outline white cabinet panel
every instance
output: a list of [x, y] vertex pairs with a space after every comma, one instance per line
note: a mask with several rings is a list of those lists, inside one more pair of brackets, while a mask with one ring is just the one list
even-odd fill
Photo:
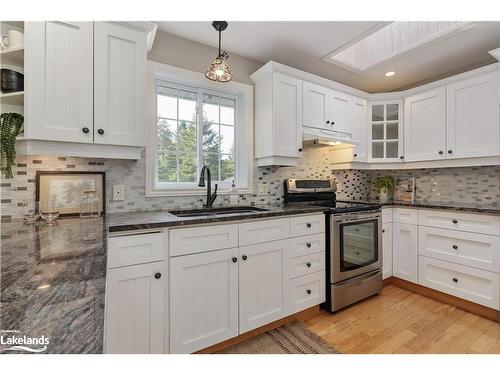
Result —
[[[273, 73], [273, 107], [274, 129], [273, 137], [274, 141], [274, 155], [284, 157], [298, 157], [302, 142], [302, 81], [298, 79], [277, 73]], [[256, 142], [262, 141], [257, 138]]]
[[316, 214], [314, 215], [302, 216], [290, 217], [290, 236], [293, 237], [319, 233], [325, 233], [325, 214]]
[[393, 209], [391, 208], [382, 208], [381, 213], [382, 219], [382, 223], [389, 223], [393, 221]]
[[146, 37], [143, 32], [120, 25], [107, 22], [95, 22], [94, 27], [95, 69], [94, 80], [94, 93], [95, 143], [135, 146], [144, 146], [146, 129], [146, 100], [147, 56]]
[[182, 256], [170, 259], [170, 353], [190, 353], [212, 345], [238, 335], [238, 248], [222, 250], [199, 254]]
[[404, 137], [405, 141], [404, 152], [404, 161], [434, 160], [445, 159], [447, 154], [446, 145], [446, 100], [445, 102], [446, 92], [444, 87], [440, 87], [432, 90], [405, 98], [405, 106]]
[[325, 252], [325, 233], [315, 234], [316, 235], [303, 236], [289, 239], [289, 243], [288, 250], [290, 257], [296, 257], [319, 252]]
[[290, 218], [285, 218], [254, 221], [240, 224], [239, 226], [239, 245], [241, 246], [253, 244], [288, 238], [290, 234]]
[[349, 95], [338, 92], [333, 90], [329, 90], [328, 96], [327, 121], [330, 124], [327, 124], [327, 128], [336, 131], [344, 133], [352, 133], [351, 114], [351, 98]]
[[416, 225], [418, 221], [418, 211], [417, 209], [409, 208], [393, 208], [392, 221], [395, 223], [414, 224]]
[[25, 63], [26, 81], [26, 117], [29, 123], [26, 127], [26, 137], [32, 139], [51, 140], [73, 142], [93, 142], [93, 22], [26, 22], [26, 59]]
[[499, 116], [500, 94], [500, 72], [494, 72], [454, 83], [446, 87], [447, 99], [447, 140], [449, 153], [447, 158], [459, 158], [495, 156], [500, 154], [499, 136], [500, 120]]
[[419, 225], [429, 226], [455, 230], [495, 235], [500, 235], [500, 217], [496, 215], [477, 214], [469, 213], [455, 212], [451, 210], [446, 211], [434, 210], [418, 210], [418, 221]]
[[393, 257], [393, 276], [416, 283], [418, 279], [418, 275], [417, 271], [418, 267], [417, 239], [417, 226], [410, 224], [403, 224], [394, 222], [393, 225], [393, 247], [392, 251]]
[[164, 294], [165, 282], [168, 278], [163, 273], [163, 262], [150, 263], [107, 270], [106, 301], [106, 318], [105, 353], [141, 354], [163, 353], [164, 327]]
[[238, 224], [227, 224], [225, 225], [218, 225], [173, 229], [170, 232], [170, 244], [169, 248], [170, 256], [176, 256], [229, 248], [238, 246]]
[[298, 312], [325, 302], [325, 271], [321, 271], [290, 280], [291, 284], [290, 301], [291, 299], [291, 314]]
[[303, 126], [322, 128], [328, 128], [326, 123], [327, 119], [328, 97], [328, 88], [305, 81], [303, 83]]
[[499, 308], [499, 298], [500, 278], [499, 274], [447, 262], [422, 256], [419, 256], [419, 283], [425, 286], [498, 310]]
[[283, 240], [242, 247], [239, 250], [240, 257], [239, 272], [239, 320], [240, 334], [279, 319], [287, 315], [286, 296], [286, 283], [288, 279], [288, 274], [286, 270], [285, 252], [287, 251], [287, 240]]
[[150, 233], [148, 234], [141, 234], [111, 237], [108, 241], [108, 260], [107, 267], [112, 268], [145, 263], [163, 260], [164, 258], [164, 233]]
[[352, 105], [352, 140], [358, 143], [354, 146], [352, 150], [353, 161], [366, 161], [368, 156], [367, 150], [368, 144], [367, 145], [368, 133], [368, 110], [367, 101], [363, 99], [359, 98], [353, 98]]
[[288, 261], [289, 266], [290, 278], [293, 278], [317, 272], [325, 269], [325, 252], [318, 252], [298, 257], [290, 258]]
[[382, 255], [383, 255], [382, 261], [383, 265], [383, 279], [393, 276], [393, 223], [383, 223], [382, 228], [382, 243], [383, 251]]
[[500, 273], [500, 237], [481, 234], [469, 233], [431, 227], [419, 226], [419, 254], [455, 263], [457, 263], [490, 271]]

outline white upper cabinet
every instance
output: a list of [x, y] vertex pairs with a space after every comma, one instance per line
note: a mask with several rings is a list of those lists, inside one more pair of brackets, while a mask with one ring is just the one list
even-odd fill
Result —
[[147, 99], [146, 93], [147, 63], [147, 51], [145, 33], [122, 25], [106, 22], [96, 22], [94, 28], [95, 67], [94, 80], [95, 143], [134, 146], [144, 146], [145, 142], [146, 113]]
[[329, 91], [328, 88], [305, 81], [303, 83], [303, 126], [322, 128], [327, 128], [327, 119], [328, 115], [327, 111], [328, 105], [328, 95]]
[[345, 133], [351, 133], [352, 128], [351, 121], [351, 96], [334, 90], [329, 90], [328, 95], [327, 120], [327, 128], [331, 130], [340, 132]]
[[404, 123], [405, 135], [405, 144], [404, 161], [438, 160], [446, 158], [446, 138], [445, 87], [438, 88], [405, 98], [405, 119]]
[[93, 22], [27, 22], [25, 27], [26, 43], [26, 59], [25, 63], [26, 81], [26, 119], [28, 123], [25, 129], [25, 136], [32, 139], [66, 141], [71, 142], [93, 142]]
[[500, 94], [500, 72], [495, 72], [479, 76], [457, 82], [446, 87], [447, 101], [447, 148], [448, 158], [462, 158], [495, 156], [500, 154], [499, 137], [500, 122], [499, 118]]
[[356, 144], [352, 150], [352, 155], [353, 161], [367, 161], [367, 144], [368, 126], [367, 122], [368, 118], [368, 113], [367, 100], [360, 98], [356, 98], [354, 97], [352, 101], [352, 139]]
[[369, 119], [369, 137], [370, 141], [369, 148], [369, 160], [375, 162], [394, 162], [403, 160], [403, 143], [402, 120], [402, 101], [394, 101], [370, 102]]

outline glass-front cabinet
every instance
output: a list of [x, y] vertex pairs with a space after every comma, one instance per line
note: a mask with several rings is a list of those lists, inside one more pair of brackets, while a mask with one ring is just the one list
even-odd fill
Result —
[[403, 101], [385, 101], [383, 102], [374, 102], [370, 103], [369, 118], [369, 157], [372, 162], [388, 162], [403, 161], [404, 157], [403, 151], [402, 116]]

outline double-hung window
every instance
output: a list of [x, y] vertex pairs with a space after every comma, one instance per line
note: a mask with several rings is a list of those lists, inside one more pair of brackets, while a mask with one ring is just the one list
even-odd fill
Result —
[[205, 191], [197, 186], [201, 166], [206, 165], [210, 168], [212, 181], [218, 184], [220, 193], [232, 189], [233, 184], [241, 190], [249, 189], [249, 173], [251, 156], [247, 153], [252, 150], [251, 136], [248, 131], [247, 119], [244, 115], [246, 111], [242, 97], [231, 92], [215, 91], [210, 89], [181, 84], [163, 79], [155, 79], [155, 122], [148, 153], [150, 156], [149, 163], [155, 163], [149, 179], [151, 187], [148, 191], [154, 195], [159, 195], [199, 193]]

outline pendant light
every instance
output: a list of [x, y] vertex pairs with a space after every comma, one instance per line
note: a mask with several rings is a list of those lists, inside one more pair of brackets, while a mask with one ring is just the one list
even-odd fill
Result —
[[228, 24], [226, 21], [214, 21], [212, 24], [215, 30], [219, 32], [218, 55], [210, 65], [205, 75], [209, 79], [213, 81], [222, 82], [229, 82], [232, 78], [229, 67], [226, 62], [229, 56], [225, 51], [221, 51], [221, 36], [222, 32], [227, 28]]

